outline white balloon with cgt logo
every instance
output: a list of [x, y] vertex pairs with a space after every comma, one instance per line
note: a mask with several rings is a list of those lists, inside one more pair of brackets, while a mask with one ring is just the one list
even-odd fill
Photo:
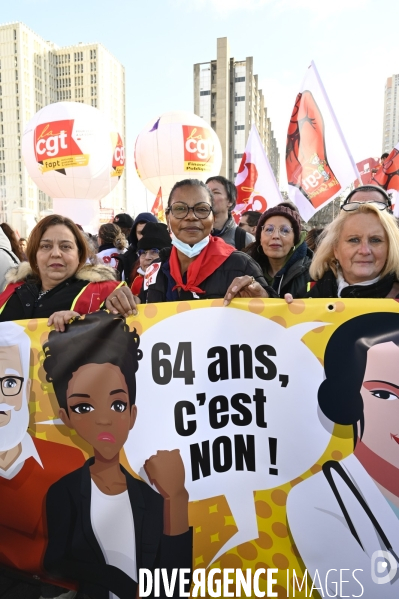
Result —
[[115, 131], [107, 117], [97, 109], [82, 103], [70, 102], [58, 102], [46, 106], [36, 113], [25, 129], [22, 142], [22, 153], [28, 173], [38, 187], [53, 199], [53, 211], [68, 217], [90, 230], [97, 230], [99, 225], [100, 201], [113, 190], [123, 173], [125, 162], [123, 142], [119, 134]]

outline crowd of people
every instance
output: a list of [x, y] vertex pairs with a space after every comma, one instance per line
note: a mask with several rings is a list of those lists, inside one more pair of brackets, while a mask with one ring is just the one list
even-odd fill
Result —
[[[353, 190], [343, 202], [339, 215], [324, 229], [306, 231], [294, 204], [283, 202], [261, 213], [254, 211], [243, 212], [238, 225], [233, 216], [237, 195], [235, 185], [220, 175], [208, 180], [206, 184], [196, 179], [186, 179], [175, 184], [169, 195], [166, 210], [167, 224], [159, 223], [152, 213], [141, 213], [134, 220], [127, 214], [118, 214], [112, 222], [100, 226], [97, 236], [89, 235], [68, 218], [60, 215], [50, 215], [39, 221], [27, 239], [18, 239], [14, 231], [4, 223], [0, 228], [0, 322], [47, 317], [49, 326], [62, 333], [72, 319], [104, 308], [113, 314], [121, 314], [126, 317], [137, 313], [138, 304], [203, 299], [222, 299], [225, 306], [235, 298], [283, 298], [288, 304], [298, 298], [399, 298], [399, 228], [391, 210], [391, 199], [383, 189], [375, 186], [362, 186]], [[42, 584], [41, 597], [74, 597], [74, 591]]]
[[374, 185], [355, 188], [343, 202], [340, 213], [324, 230], [319, 228], [306, 231], [295, 205], [287, 200], [263, 212], [249, 211], [242, 213], [238, 226], [233, 216], [237, 195], [234, 184], [219, 175], [208, 180], [206, 184], [196, 179], [186, 179], [175, 184], [169, 196], [166, 211], [168, 225], [158, 222], [152, 213], [140, 213], [134, 221], [128, 214], [117, 214], [113, 222], [101, 225], [97, 236], [89, 235], [69, 219], [59, 215], [50, 215], [39, 221], [28, 239], [18, 238], [9, 225], [0, 225], [0, 287], [5, 290], [0, 294], [0, 321], [46, 317], [49, 323], [62, 332], [69, 319], [103, 308], [127, 316], [137, 313], [137, 304], [198, 299], [223, 299], [226, 306], [236, 297], [284, 298], [287, 302], [310, 297], [395, 298], [399, 296], [399, 230], [391, 209], [391, 199], [383, 189]]

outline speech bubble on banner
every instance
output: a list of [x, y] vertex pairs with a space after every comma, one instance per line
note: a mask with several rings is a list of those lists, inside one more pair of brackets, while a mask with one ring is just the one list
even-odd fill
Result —
[[313, 329], [330, 323], [308, 322], [286, 328], [266, 318], [238, 309], [214, 308], [182, 312], [158, 323], [142, 334], [140, 345], [143, 355], [137, 375], [137, 421], [124, 447], [127, 458], [132, 468], [147, 480], [143, 467], [144, 461], [159, 450], [180, 449], [186, 472], [186, 485], [191, 501], [225, 495], [239, 531], [215, 554], [212, 561], [239, 544], [258, 538], [258, 532], [253, 491], [273, 488], [295, 479], [317, 462], [330, 441], [333, 425], [318, 409], [317, 392], [323, 378], [323, 370], [319, 361], [300, 339]]

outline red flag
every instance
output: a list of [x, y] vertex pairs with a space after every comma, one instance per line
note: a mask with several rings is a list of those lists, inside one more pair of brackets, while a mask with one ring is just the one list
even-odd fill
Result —
[[[357, 167], [362, 180], [362, 185], [367, 185], [372, 184], [372, 180], [373, 174], [377, 172], [381, 165], [380, 159], [378, 158], [370, 157], [355, 164]], [[357, 178], [354, 182], [355, 189], [361, 184]]]
[[263, 212], [268, 208], [272, 207], [283, 201], [278, 185], [256, 128], [253, 124], [249, 136], [247, 143], [235, 181], [237, 189], [237, 202], [232, 214], [238, 223], [241, 214], [249, 210], [253, 210]]
[[399, 142], [393, 149], [387, 158], [372, 178], [371, 182], [382, 187], [387, 191], [389, 191], [392, 198], [392, 204], [394, 208], [394, 215], [397, 217], [399, 213], [399, 198], [398, 200], [399, 192]]
[[161, 222], [162, 222], [166, 223], [164, 210], [162, 198], [162, 191], [160, 186], [158, 193], [156, 197], [153, 205], [151, 209], [151, 213]]

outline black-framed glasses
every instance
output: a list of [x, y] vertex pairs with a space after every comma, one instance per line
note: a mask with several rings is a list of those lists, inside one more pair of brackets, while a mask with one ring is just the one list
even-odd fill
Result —
[[358, 202], [354, 201], [356, 202], [344, 203], [341, 207], [341, 209], [348, 212], [357, 210], [361, 205], [365, 204], [369, 204], [375, 206], [378, 210], [382, 211], [388, 208], [387, 204], [385, 202], [381, 202], [373, 200], [369, 200], [371, 201]]
[[172, 214], [172, 216], [178, 219], [183, 219], [192, 211], [196, 218], [201, 220], [207, 218], [211, 212], [213, 212], [212, 208], [209, 204], [205, 202], [201, 202], [197, 203], [193, 206], [189, 206], [183, 202], [175, 202], [168, 208], [166, 212]]
[[157, 256], [159, 255], [160, 250], [156, 248], [151, 248], [153, 249], [146, 249], [148, 250], [140, 249], [137, 252], [137, 253], [139, 257], [143, 255], [148, 255], [146, 254], [152, 255], [150, 254]]
[[21, 390], [24, 379], [25, 378], [17, 376], [9, 375], [4, 377], [0, 377], [0, 385], [1, 391], [4, 396], [14, 396], [19, 394]]
[[275, 229], [279, 235], [283, 237], [285, 237], [290, 234], [289, 233], [293, 231], [293, 228], [288, 226], [289, 225], [282, 225], [278, 227], [272, 224], [265, 224], [262, 228], [262, 232], [263, 230], [266, 235], [271, 235], [274, 233]]

